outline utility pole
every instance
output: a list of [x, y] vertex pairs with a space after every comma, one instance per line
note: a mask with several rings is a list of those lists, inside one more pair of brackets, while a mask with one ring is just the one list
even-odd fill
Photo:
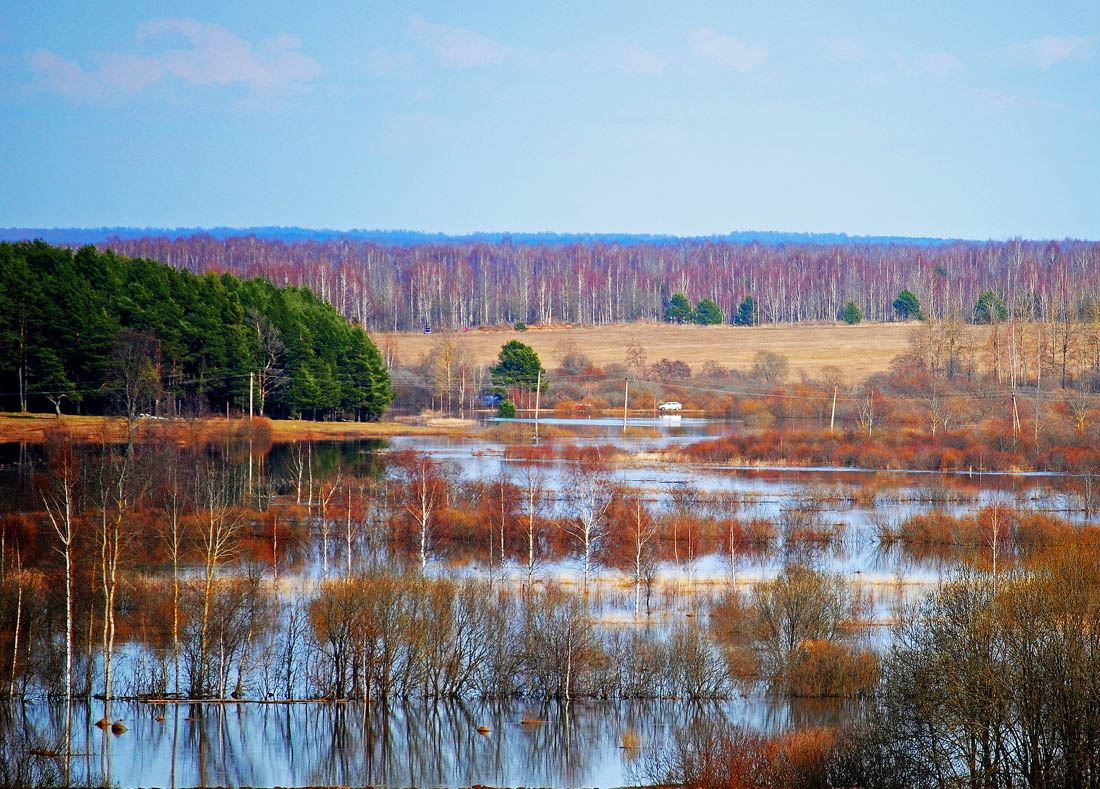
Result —
[[[248, 463], [249, 461], [248, 492], [250, 496], [253, 491], [253, 437], [250, 431], [249, 436], [249, 454]], [[253, 421], [253, 402], [254, 380], [254, 372], [250, 371], [249, 378], [249, 423], [250, 429]]]
[[624, 378], [624, 401], [623, 424], [624, 435], [627, 429], [628, 409], [629, 385], [629, 380]]
[[535, 416], [534, 439], [537, 445], [539, 438], [538, 432], [539, 424], [539, 410], [541, 387], [541, 367], [538, 371], [536, 389]]
[[837, 386], [838, 385], [834, 384], [834, 389], [832, 401], [832, 406], [830, 420], [830, 433], [834, 432], [835, 415], [837, 395]]

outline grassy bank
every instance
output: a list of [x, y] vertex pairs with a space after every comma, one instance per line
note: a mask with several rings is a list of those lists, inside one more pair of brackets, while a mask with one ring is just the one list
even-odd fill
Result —
[[[208, 442], [230, 438], [280, 442], [332, 439], [381, 438], [403, 435], [437, 435], [463, 432], [463, 426], [453, 424], [415, 425], [389, 421], [377, 422], [320, 422], [305, 420], [275, 420], [257, 417], [250, 426], [247, 419], [213, 417], [193, 420], [140, 420], [135, 426], [135, 436], [138, 441], [172, 440], [182, 444]], [[63, 430], [79, 441], [124, 441], [128, 437], [126, 419], [104, 416], [65, 415], [59, 420], [52, 414], [30, 413], [0, 413], [0, 442], [20, 442], [41, 443], [58, 430]]]

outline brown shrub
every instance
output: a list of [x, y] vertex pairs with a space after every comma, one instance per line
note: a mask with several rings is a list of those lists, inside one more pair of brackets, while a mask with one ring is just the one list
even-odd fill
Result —
[[790, 693], [795, 696], [810, 697], [847, 697], [864, 695], [872, 690], [878, 678], [878, 661], [873, 652], [857, 650], [845, 644], [823, 640], [810, 640], [801, 645], [792, 658]]
[[787, 789], [824, 789], [830, 786], [828, 778], [829, 769], [838, 752], [838, 735], [833, 729], [820, 728], [792, 731], [774, 736], [767, 736], [741, 726], [730, 728], [708, 727], [678, 737], [670, 752], [647, 777], [650, 782], [661, 784], [677, 784], [694, 789], [752, 789], [768, 787], [783, 787]]

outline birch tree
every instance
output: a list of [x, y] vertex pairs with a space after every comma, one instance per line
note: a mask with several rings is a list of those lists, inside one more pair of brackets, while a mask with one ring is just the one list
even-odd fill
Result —
[[431, 541], [431, 532], [434, 522], [435, 512], [443, 503], [446, 492], [446, 483], [438, 463], [425, 454], [411, 451], [400, 454], [396, 459], [396, 465], [401, 479], [404, 502], [404, 510], [411, 519], [415, 529], [421, 572], [426, 571], [427, 559]]
[[594, 560], [594, 551], [605, 532], [607, 508], [610, 502], [610, 487], [606, 470], [597, 458], [584, 458], [572, 462], [568, 476], [568, 488], [565, 493], [565, 499], [570, 511], [564, 521], [564, 528], [579, 542], [582, 554], [583, 588], [586, 599], [589, 591], [589, 582]]
[[218, 568], [235, 556], [241, 523], [241, 515], [233, 506], [232, 494], [233, 476], [228, 467], [209, 459], [198, 469], [198, 508], [195, 539], [203, 568], [201, 609], [199, 635], [199, 660], [190, 693], [192, 697], [203, 697], [209, 692], [207, 672], [209, 653], [210, 614]]
[[180, 692], [180, 597], [181, 589], [180, 562], [186, 534], [184, 518], [189, 509], [189, 497], [183, 470], [183, 459], [175, 447], [169, 446], [159, 457], [160, 484], [156, 491], [158, 513], [155, 529], [168, 554], [172, 565], [172, 642], [173, 664], [173, 693], [178, 696]]
[[48, 517], [60, 544], [58, 549], [64, 558], [65, 574], [65, 603], [66, 609], [65, 630], [65, 780], [68, 785], [71, 762], [72, 682], [73, 628], [73, 546], [77, 528], [76, 515], [79, 480], [79, 467], [73, 445], [66, 434], [60, 434], [53, 440], [48, 448], [50, 475], [41, 495]]

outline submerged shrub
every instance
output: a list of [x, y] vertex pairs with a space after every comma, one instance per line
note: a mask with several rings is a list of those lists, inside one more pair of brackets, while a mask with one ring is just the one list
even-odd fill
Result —
[[788, 789], [823, 789], [830, 786], [829, 773], [835, 770], [841, 736], [832, 728], [804, 729], [768, 736], [742, 726], [729, 726], [713, 722], [704, 722], [677, 732], [671, 745], [649, 756], [633, 777], [637, 783], [684, 786], [693, 789], [751, 789], [767, 787], [784, 787]]
[[811, 697], [843, 697], [864, 695], [872, 691], [878, 677], [878, 660], [873, 652], [857, 650], [845, 644], [826, 640], [809, 640], [802, 644], [791, 657], [790, 679], [788, 691], [792, 696]]

